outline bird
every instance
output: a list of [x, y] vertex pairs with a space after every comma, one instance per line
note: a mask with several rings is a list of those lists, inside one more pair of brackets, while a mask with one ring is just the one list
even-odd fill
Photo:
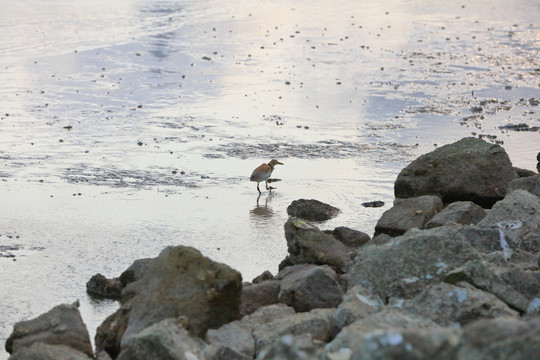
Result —
[[257, 182], [257, 189], [260, 195], [261, 193], [259, 188], [259, 184], [261, 181], [265, 181], [266, 189], [271, 191], [275, 187], [268, 187], [268, 181], [274, 169], [274, 165], [283, 165], [280, 161], [273, 159], [268, 163], [262, 164], [253, 171], [250, 178], [250, 181]]

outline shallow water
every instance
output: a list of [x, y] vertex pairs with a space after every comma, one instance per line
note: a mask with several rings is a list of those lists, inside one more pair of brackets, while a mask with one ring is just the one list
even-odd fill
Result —
[[[60, 303], [81, 300], [81, 312], [92, 336], [97, 325], [118, 306], [114, 301], [91, 299], [85, 292], [85, 282], [96, 273], [116, 277], [136, 259], [157, 256], [165, 246], [182, 244], [196, 247], [209, 257], [238, 269], [247, 281], [267, 269], [275, 273], [287, 250], [282, 228], [287, 218], [286, 208], [294, 198], [315, 198], [341, 208], [340, 216], [319, 225], [323, 230], [345, 225], [371, 234], [377, 219], [393, 200], [393, 182], [402, 167], [419, 155], [468, 135], [503, 144], [515, 166], [534, 170], [540, 146], [538, 104], [540, 83], [538, 1], [456, 3], [421, 1], [341, 1], [336, 4], [322, 1], [223, 2], [171, 1], [30, 1], [0, 1], [0, 202], [0, 302], [1, 306], [0, 340], [5, 341], [16, 321], [35, 317]], [[286, 164], [276, 168], [277, 190], [258, 199], [255, 184], [248, 181], [252, 169], [274, 157]], [[384, 208], [362, 208], [362, 201], [384, 200]]]

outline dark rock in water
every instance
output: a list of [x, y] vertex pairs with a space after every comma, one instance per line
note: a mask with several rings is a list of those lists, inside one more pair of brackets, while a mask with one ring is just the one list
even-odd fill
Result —
[[79, 304], [75, 303], [71, 305], [64, 304], [54, 307], [50, 311], [31, 320], [19, 322], [14, 325], [14, 330], [6, 342], [6, 349], [9, 353], [14, 354], [25, 348], [29, 347], [35, 343], [43, 343], [53, 345], [65, 345], [85, 354], [93, 359], [93, 351], [88, 332], [86, 327], [81, 318], [78, 308]]
[[486, 211], [481, 207], [470, 201], [461, 201], [452, 203], [437, 214], [426, 224], [425, 228], [429, 229], [435, 227], [442, 226], [449, 222], [466, 225], [472, 224], [476, 224], [486, 216]]
[[416, 198], [400, 199], [395, 199], [393, 207], [383, 213], [381, 217], [378, 221], [375, 228], [375, 235], [381, 233], [385, 233], [391, 236], [396, 236], [401, 235], [411, 228], [423, 228], [426, 223], [436, 214], [443, 209], [443, 205], [441, 200], [438, 196], [425, 195]]
[[538, 359], [538, 354], [540, 354], [540, 316], [527, 321], [511, 318], [484, 319], [470, 324], [464, 327], [459, 350], [456, 359], [504, 359], [523, 360]]
[[337, 216], [340, 211], [339, 209], [314, 199], [309, 200], [305, 199], [301, 199], [295, 200], [287, 207], [287, 212], [289, 216], [300, 218], [310, 221], [324, 221]]
[[23, 348], [8, 358], [10, 360], [90, 360], [91, 358], [86, 354], [65, 345], [55, 345], [38, 342], [31, 344], [31, 346]]
[[242, 287], [241, 315], [245, 316], [250, 314], [262, 307], [265, 306], [278, 303], [278, 297], [280, 290], [280, 282], [276, 280], [269, 280], [258, 283], [250, 284]]
[[202, 338], [208, 329], [218, 327], [240, 317], [241, 282], [241, 274], [224, 264], [217, 263], [205, 257], [197, 250], [191, 247], [179, 246], [165, 248], [147, 271], [146, 275], [142, 280], [137, 282], [138, 294], [133, 300], [127, 329], [122, 340], [122, 346], [132, 336], [149, 326], [164, 319], [182, 316], [188, 318], [188, 330], [190, 334]]
[[[193, 359], [201, 359], [205, 345], [203, 341], [197, 338], [192, 338], [184, 328], [180, 320], [172, 318], [168, 318], [152, 325], [132, 336], [122, 344], [122, 351], [116, 359], [119, 360], [137, 360], [158, 359], [162, 360]], [[190, 357], [185, 355], [190, 353]]]
[[353, 248], [358, 248], [362, 246], [371, 240], [370, 236], [363, 232], [345, 227], [336, 227], [331, 233], [334, 237], [347, 246]]
[[508, 193], [521, 189], [521, 190], [525, 190], [534, 195], [540, 197], [540, 175], [534, 174], [536, 175], [521, 178], [514, 180], [509, 184], [507, 189]]
[[367, 207], [372, 207], [377, 208], [375, 207], [380, 207], [384, 206], [385, 203], [382, 201], [373, 201], [369, 202], [366, 202], [362, 203], [362, 206]]
[[287, 242], [289, 254], [289, 259], [292, 264], [305, 264], [328, 265], [340, 274], [345, 273], [350, 265], [354, 256], [354, 252], [332, 236], [320, 230], [311, 224], [298, 218], [290, 217], [285, 225], [285, 235]]
[[120, 298], [121, 293], [123, 286], [119, 279], [108, 279], [104, 276], [100, 274], [95, 274], [97, 275], [92, 276], [90, 280], [86, 284], [86, 288], [89, 293], [112, 299], [116, 299]]
[[342, 300], [343, 294], [339, 279], [336, 273], [328, 266], [323, 266], [310, 265], [300, 268], [284, 276], [282, 280], [278, 298], [279, 302], [284, 303], [292, 307], [298, 312], [305, 312], [317, 308], [328, 308], [337, 307]]
[[439, 227], [427, 230], [420, 230], [412, 229], [402, 236], [395, 238], [388, 244], [377, 246], [367, 246], [357, 253], [352, 269], [349, 286], [360, 285], [366, 288], [383, 299], [390, 297], [399, 297], [406, 298], [415, 296], [428, 284], [440, 281], [449, 272], [471, 260], [480, 259], [482, 255], [475, 249], [457, 229], [446, 227]]
[[508, 156], [502, 147], [474, 138], [465, 138], [457, 142], [439, 148], [418, 158], [401, 171], [396, 180], [394, 189], [396, 198], [406, 198], [424, 195], [437, 195], [446, 203], [457, 201], [472, 201], [484, 207], [490, 207], [505, 196], [508, 184], [517, 177]]
[[505, 316], [510, 316], [519, 317], [519, 313], [511, 309], [502, 301], [492, 294], [473, 287], [462, 287], [444, 283], [431, 285], [415, 298], [405, 302], [404, 308], [412, 313], [428, 317], [436, 323], [442, 326], [451, 326], [456, 323], [462, 326], [477, 320], [484, 318], [495, 318]]
[[120, 280], [124, 286], [125, 286], [132, 282], [137, 281], [142, 279], [146, 273], [148, 269], [152, 264], [155, 259], [151, 258], [141, 259], [135, 260], [133, 264], [120, 275]]
[[114, 313], [107, 317], [97, 329], [95, 339], [96, 352], [100, 352], [104, 351], [114, 359], [117, 357], [121, 350], [121, 340], [127, 327], [129, 318], [130, 306], [128, 305], [123, 305]]
[[532, 126], [529, 125], [525, 123], [520, 123], [518, 124], [509, 124], [501, 126], [499, 126], [499, 129], [503, 130], [516, 131], [532, 131], [532, 132], [536, 131], [540, 131], [540, 127]]

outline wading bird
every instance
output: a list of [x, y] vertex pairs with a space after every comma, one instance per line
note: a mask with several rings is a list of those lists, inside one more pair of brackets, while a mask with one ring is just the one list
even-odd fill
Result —
[[278, 164], [282, 165], [284, 164], [278, 161], [279, 160], [272, 159], [269, 163], [261, 165], [255, 169], [251, 175], [250, 180], [251, 181], [257, 182], [257, 189], [260, 195], [261, 192], [259, 188], [259, 183], [265, 180], [266, 190], [276, 189], [268, 185], [268, 181], [274, 169], [274, 166]]

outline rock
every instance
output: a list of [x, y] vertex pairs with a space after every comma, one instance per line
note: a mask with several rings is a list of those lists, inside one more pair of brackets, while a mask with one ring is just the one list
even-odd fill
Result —
[[540, 175], [536, 174], [535, 175], [516, 179], [510, 182], [507, 189], [507, 192], [510, 193], [516, 190], [525, 190], [534, 195], [540, 197]]
[[517, 319], [512, 318], [501, 318], [480, 320], [470, 324], [463, 329], [463, 334], [459, 351], [456, 358], [461, 360], [500, 359], [525, 360], [537, 359], [540, 352], [540, 317], [533, 318], [529, 321], [525, 321]]
[[253, 334], [255, 340], [257, 357], [265, 348], [270, 346], [278, 339], [285, 335], [300, 335], [309, 334], [313, 340], [327, 342], [331, 333], [331, 327], [330, 317], [333, 311], [329, 309], [316, 309], [309, 312], [299, 313], [278, 320], [272, 321], [254, 329]]
[[496, 228], [502, 230], [508, 242], [515, 244], [516, 247], [535, 254], [540, 253], [540, 198], [524, 190], [515, 190], [507, 195], [504, 199], [496, 203], [486, 217], [477, 224], [478, 226]]
[[[206, 360], [252, 360], [252, 357], [248, 357], [237, 352], [226, 346], [215, 346], [209, 345], [211, 346], [206, 346], [203, 352], [203, 359]], [[193, 360], [198, 360], [197, 358]]]
[[514, 167], [514, 171], [515, 171], [519, 178], [523, 178], [532, 176], [537, 175], [537, 173], [531, 170]]
[[87, 292], [104, 297], [114, 299], [119, 299], [123, 288], [122, 282], [118, 279], [108, 279], [104, 276], [100, 274], [95, 274], [97, 275], [92, 276], [90, 280], [86, 283]]
[[383, 213], [381, 217], [378, 221], [375, 228], [375, 235], [381, 233], [385, 233], [391, 236], [396, 236], [404, 234], [408, 230], [412, 228], [423, 228], [426, 223], [436, 214], [443, 209], [443, 205], [441, 199], [436, 196], [426, 195], [418, 197], [405, 199], [395, 199], [393, 207]]
[[65, 345], [55, 345], [39, 342], [34, 342], [31, 346], [23, 348], [11, 356], [10, 356], [8, 360], [90, 360], [91, 358], [86, 354]]
[[380, 207], [384, 206], [385, 203], [383, 201], [377, 200], [379, 201], [375, 201], [365, 202], [361, 204], [361, 205], [365, 207], [374, 207], [372, 208]]
[[152, 264], [155, 259], [153, 258], [146, 258], [142, 259], [135, 260], [133, 264], [120, 275], [120, 280], [124, 286], [125, 286], [132, 282], [140, 280], [144, 277], [148, 269]]
[[382, 233], [381, 233], [374, 236], [370, 243], [370, 245], [381, 245], [389, 243], [394, 238], [390, 236], [390, 235]]
[[321, 231], [316, 227], [302, 220], [295, 218], [289, 218], [284, 227], [286, 236], [289, 254], [289, 261], [293, 264], [305, 264], [328, 265], [334, 269], [339, 274], [346, 272], [352, 262], [354, 252], [332, 236]]
[[332, 319], [336, 334], [343, 328], [357, 320], [362, 319], [381, 310], [384, 306], [382, 300], [377, 296], [371, 294], [364, 287], [357, 285], [347, 291], [338, 307], [332, 316]]
[[540, 291], [540, 271], [530, 271], [517, 268], [512, 268], [507, 271], [500, 273], [499, 276], [505, 283], [509, 285], [515, 290], [521, 294], [528, 300], [530, 301], [535, 298]]
[[317, 355], [317, 347], [314, 345], [310, 335], [308, 334], [296, 336], [290, 335], [285, 335], [263, 350], [262, 350], [257, 358], [259, 360], [287, 360], [310, 359], [315, 359]]
[[519, 316], [519, 313], [511, 309], [494, 295], [484, 291], [471, 287], [462, 287], [444, 283], [431, 285], [416, 297], [405, 302], [404, 307], [409, 312], [427, 317], [442, 326], [449, 326], [455, 324], [464, 325], [483, 318], [493, 318], [505, 316]]
[[371, 240], [369, 235], [360, 231], [352, 229], [345, 227], [336, 227], [331, 233], [334, 237], [345, 245], [352, 248], [358, 248], [362, 246]]
[[523, 295], [519, 293], [497, 276], [495, 271], [488, 263], [478, 260], [469, 262], [458, 268], [454, 269], [446, 274], [444, 281], [451, 284], [455, 284], [459, 282], [466, 282], [477, 288], [493, 294], [513, 309], [522, 313], [526, 313], [529, 302]]
[[439, 148], [418, 158], [401, 171], [396, 180], [394, 189], [396, 198], [406, 198], [424, 195], [437, 195], [446, 203], [458, 201], [471, 201], [484, 207], [490, 207], [505, 196], [508, 184], [517, 177], [508, 156], [502, 147], [487, 142], [476, 138], [465, 138], [453, 143]]
[[254, 284], [269, 280], [273, 280], [274, 278], [274, 277], [270, 271], [266, 270], [261, 274], [253, 279], [252, 282]]
[[192, 338], [184, 328], [178, 319], [169, 318], [155, 323], [136, 334], [128, 338], [122, 345], [122, 351], [117, 358], [117, 360], [145, 360], [149, 359], [172, 360], [182, 360], [201, 359], [205, 345], [203, 341], [197, 338]]
[[433, 217], [425, 226], [427, 229], [444, 225], [449, 222], [466, 225], [472, 224], [476, 224], [486, 216], [486, 211], [481, 207], [470, 201], [459, 201], [450, 204], [444, 209]]
[[105, 352], [115, 359], [121, 351], [121, 340], [127, 327], [129, 318], [129, 313], [131, 308], [130, 305], [122, 305], [117, 311], [106, 318], [96, 331], [95, 339], [96, 352]]
[[309, 265], [309, 266], [301, 268], [285, 276], [281, 282], [281, 287], [278, 298], [279, 302], [284, 303], [292, 307], [298, 312], [305, 312], [317, 308], [328, 308], [337, 307], [341, 301], [343, 296], [342, 289], [337, 274], [327, 265], [323, 266]]
[[405, 234], [384, 245], [363, 247], [357, 254], [351, 273], [351, 278], [349, 286], [360, 285], [384, 299], [391, 297], [401, 297], [406, 298], [414, 296], [424, 289], [426, 284], [439, 281], [450, 271], [472, 260], [481, 259], [481, 254], [475, 249], [471, 245], [459, 231], [451, 227], [440, 227], [427, 230], [412, 229]]
[[380, 333], [391, 330], [398, 331], [406, 329], [413, 329], [417, 330], [426, 328], [431, 330], [439, 328], [437, 324], [426, 318], [412, 314], [404, 310], [395, 308], [384, 308], [382, 310], [364, 317], [343, 328], [332, 341], [325, 346], [325, 353], [335, 355], [347, 348], [351, 353], [363, 339], [370, 334]]
[[278, 303], [278, 297], [280, 290], [280, 282], [276, 280], [270, 280], [248, 285], [242, 287], [241, 315], [249, 315], [261, 307]]
[[294, 200], [287, 208], [287, 214], [290, 216], [304, 219], [310, 221], [324, 221], [337, 216], [340, 210], [332, 206], [319, 201], [313, 199], [309, 200], [305, 199], [300, 199], [298, 200]]
[[433, 359], [442, 360], [453, 360], [457, 358], [456, 356], [460, 339], [460, 331], [456, 329], [444, 329], [409, 329], [396, 331], [392, 330], [370, 334], [362, 338], [350, 357], [351, 360], [370, 360], [374, 359], [397, 360], [429, 360]]
[[218, 329], [210, 329], [207, 333], [206, 338], [207, 342], [222, 352], [228, 351], [229, 353], [238, 354], [253, 359], [256, 350], [255, 345], [255, 339], [252, 334], [256, 329], [269, 322], [292, 317], [295, 313], [293, 309], [283, 304], [277, 304], [260, 308], [252, 314], [244, 317], [240, 320], [234, 321], [222, 326]]
[[39, 342], [54, 345], [64, 345], [72, 348], [93, 358], [93, 352], [92, 347], [87, 329], [81, 318], [78, 308], [79, 304], [77, 302], [72, 305], [64, 304], [56, 306], [46, 313], [27, 321], [22, 321], [15, 324], [13, 332], [6, 341], [6, 350], [11, 354], [15, 354], [20, 350], [29, 347], [33, 344]]
[[122, 341], [122, 345], [132, 336], [149, 326], [166, 318], [184, 316], [189, 321], [188, 330], [190, 334], [202, 338], [208, 329], [217, 328], [224, 324], [239, 318], [240, 314], [241, 284], [241, 274], [224, 264], [217, 263], [201, 255], [199, 251], [191, 247], [177, 246], [165, 248], [147, 271], [146, 276], [138, 282], [139, 294], [132, 302], [128, 325]]

